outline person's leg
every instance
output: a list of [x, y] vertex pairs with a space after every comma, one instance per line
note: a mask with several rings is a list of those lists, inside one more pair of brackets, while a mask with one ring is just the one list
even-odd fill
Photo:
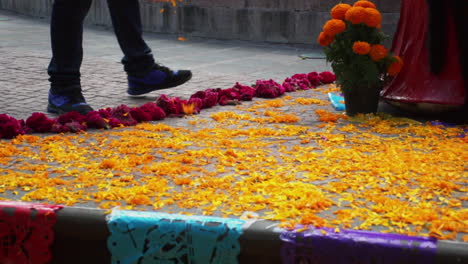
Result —
[[149, 72], [154, 62], [152, 52], [143, 39], [142, 34], [141, 18], [138, 0], [108, 0], [108, 5], [115, 33], [120, 47], [124, 54], [122, 61], [124, 65], [124, 70], [131, 75], [136, 75]]
[[83, 24], [84, 19], [89, 10], [92, 0], [81, 0], [77, 1], [63, 0], [54, 0], [53, 4], [51, 20], [51, 37], [52, 57], [48, 69], [49, 79], [51, 86], [49, 93], [49, 99], [48, 112], [61, 113], [72, 111], [77, 111], [83, 114], [92, 110], [86, 103], [81, 93], [80, 74], [80, 70], [83, 54], [82, 46]]
[[163, 66], [156, 64], [150, 49], [145, 42], [142, 36], [142, 31], [140, 9], [138, 0], [108, 0], [108, 4], [115, 33], [121, 48], [124, 54], [122, 61], [124, 68], [128, 75], [129, 88], [128, 93], [132, 95], [138, 95], [147, 93], [156, 90], [169, 88], [177, 86], [186, 82], [192, 77], [191, 72], [185, 70], [173, 71]]

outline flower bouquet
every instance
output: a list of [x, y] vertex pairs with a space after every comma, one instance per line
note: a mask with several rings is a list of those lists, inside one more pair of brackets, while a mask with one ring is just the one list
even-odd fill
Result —
[[401, 58], [394, 56], [381, 44], [387, 37], [380, 29], [381, 27], [382, 15], [371, 1], [356, 1], [353, 6], [343, 3], [338, 4], [332, 8], [331, 13], [332, 19], [326, 22], [318, 38], [319, 44], [324, 47], [327, 61], [330, 62], [336, 77], [336, 81], [344, 95], [347, 114], [352, 116], [358, 113], [373, 113], [377, 112], [380, 91], [386, 81], [400, 71], [403, 65]]

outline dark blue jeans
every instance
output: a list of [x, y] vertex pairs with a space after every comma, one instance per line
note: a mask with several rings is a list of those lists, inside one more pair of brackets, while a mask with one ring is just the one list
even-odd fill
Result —
[[[82, 41], [83, 33], [83, 22], [91, 6], [92, 0], [55, 0], [53, 4], [51, 23], [51, 36], [52, 58], [48, 68], [49, 80], [51, 84], [51, 90], [55, 93], [64, 94], [72, 92], [81, 91], [80, 78], [80, 69], [83, 57]], [[138, 0], [107, 0], [116, 37], [121, 48], [124, 54], [122, 61], [124, 65], [124, 70], [130, 75], [143, 75], [149, 72], [154, 62], [153, 56], [150, 49], [142, 38], [141, 20]]]

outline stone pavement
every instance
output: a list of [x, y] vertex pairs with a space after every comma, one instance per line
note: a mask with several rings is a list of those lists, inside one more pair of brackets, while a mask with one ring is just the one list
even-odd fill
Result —
[[[153, 50], [158, 61], [174, 69], [181, 68], [193, 70], [194, 77], [190, 82], [177, 88], [160, 92], [171, 96], [188, 97], [196, 91], [208, 88], [229, 88], [237, 81], [249, 85], [258, 79], [274, 79], [280, 81], [293, 74], [314, 71], [323, 71], [330, 68], [323, 59], [302, 60], [298, 55], [313, 53], [322, 56], [320, 52], [304, 46], [294, 46], [195, 38], [191, 38], [186, 41], [179, 41], [177, 35], [146, 34], [145, 39]], [[2, 94], [0, 98], [0, 113], [8, 114], [18, 119], [25, 118], [34, 112], [44, 112], [47, 104], [48, 76], [46, 71], [51, 55], [49, 40], [49, 25], [47, 21], [20, 16], [4, 11], [0, 11], [0, 54], [0, 90]], [[103, 28], [87, 27], [84, 36], [84, 59], [82, 69], [82, 84], [85, 97], [94, 108], [113, 107], [121, 104], [138, 105], [154, 100], [161, 93], [155, 92], [143, 98], [133, 99], [126, 94], [126, 76], [119, 61], [122, 55], [112, 31]]]

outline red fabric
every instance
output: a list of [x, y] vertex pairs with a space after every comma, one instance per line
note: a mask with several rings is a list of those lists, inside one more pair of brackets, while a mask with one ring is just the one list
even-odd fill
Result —
[[394, 54], [399, 56], [403, 59], [404, 63], [402, 70], [383, 90], [381, 94], [383, 99], [405, 103], [425, 103], [451, 105], [463, 105], [465, 94], [464, 82], [461, 71], [459, 59], [460, 53], [457, 41], [454, 20], [452, 15], [448, 15], [449, 20], [447, 24], [446, 36], [447, 48], [444, 67], [441, 73], [437, 75], [431, 74], [430, 71], [427, 41], [428, 27], [428, 8], [426, 0], [403, 0], [401, 10], [398, 28], [393, 41], [392, 50]]
[[0, 204], [0, 263], [11, 264], [42, 264], [47, 263], [51, 260], [50, 245], [52, 244], [54, 237], [53, 227], [56, 221], [55, 211], [63, 207], [61, 206], [55, 206], [14, 202], [6, 202], [2, 201]]

